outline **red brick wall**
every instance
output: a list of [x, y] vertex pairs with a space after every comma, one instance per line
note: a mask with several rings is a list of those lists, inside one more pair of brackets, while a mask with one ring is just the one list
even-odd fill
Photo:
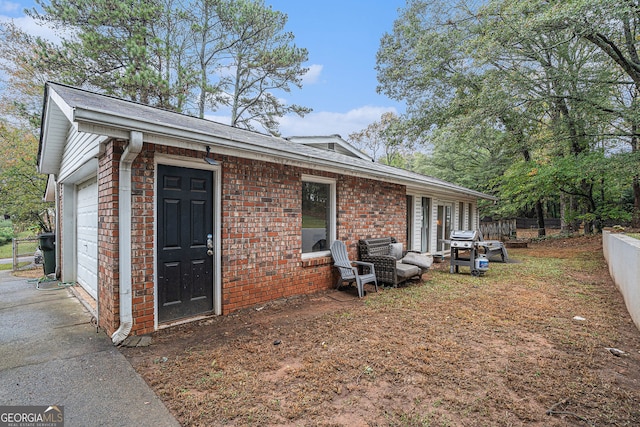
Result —
[[343, 176], [337, 181], [338, 239], [346, 242], [351, 259], [357, 259], [358, 254], [357, 245], [358, 239], [393, 236], [400, 242], [406, 243], [406, 188], [400, 185], [348, 176]]
[[300, 278], [301, 238], [300, 229], [301, 225], [300, 202], [301, 198], [300, 171], [283, 165], [255, 161], [226, 156], [222, 161], [223, 168], [222, 197], [222, 301], [224, 313], [281, 297], [312, 292], [318, 290], [318, 283]]
[[301, 178], [302, 174], [336, 178], [337, 218], [337, 238], [346, 241], [352, 258], [357, 259], [357, 240], [365, 237], [394, 236], [400, 241], [405, 241], [406, 219], [406, 190], [404, 186], [381, 183], [377, 181], [318, 172], [279, 164], [225, 157], [223, 161], [223, 196], [222, 242], [223, 309], [225, 313], [281, 297], [311, 293], [331, 288], [337, 279], [333, 274], [330, 257], [301, 261]]
[[155, 208], [154, 185], [155, 177], [154, 146], [145, 144], [142, 151], [136, 158], [132, 166], [132, 229], [131, 233], [132, 285], [132, 308], [134, 320], [131, 334], [139, 335], [152, 332], [155, 326], [155, 306], [154, 293], [155, 283], [154, 278], [155, 270], [154, 241], [155, 235], [154, 228]]
[[[325, 173], [263, 161], [242, 159], [231, 156], [217, 156], [222, 165], [221, 234], [222, 305], [224, 314], [279, 298], [315, 292], [333, 287], [337, 277], [332, 270], [330, 256], [302, 261], [301, 256], [301, 174], [324, 176], [336, 179], [337, 203], [337, 238], [347, 242], [353, 260], [357, 258], [356, 242], [359, 238], [385, 236], [393, 236], [402, 242], [405, 237], [406, 199], [405, 187], [365, 179]], [[154, 157], [156, 153], [202, 158], [201, 152], [145, 144], [132, 169], [132, 297], [134, 321], [132, 333], [138, 335], [152, 332], [154, 328], [154, 229], [155, 207], [154, 188], [155, 172]], [[123, 147], [122, 142], [108, 143], [99, 165], [99, 300], [100, 324], [110, 334], [119, 326], [118, 281], [118, 164]]]
[[118, 186], [119, 160], [122, 153], [123, 142], [110, 141], [106, 146], [104, 154], [99, 158], [98, 173], [98, 301], [98, 324], [110, 335], [119, 327], [119, 273], [118, 268], [119, 264], [118, 197]]

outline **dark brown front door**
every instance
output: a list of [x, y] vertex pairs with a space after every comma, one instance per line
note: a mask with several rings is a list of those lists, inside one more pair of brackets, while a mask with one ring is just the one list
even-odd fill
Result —
[[208, 251], [208, 236], [213, 234], [213, 173], [209, 171], [164, 165], [158, 165], [157, 229], [158, 315], [159, 323], [209, 312], [213, 309], [213, 258]]

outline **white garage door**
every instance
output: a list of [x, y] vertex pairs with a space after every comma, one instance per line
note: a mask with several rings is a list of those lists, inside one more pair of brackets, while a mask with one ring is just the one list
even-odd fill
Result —
[[77, 275], [76, 280], [91, 296], [97, 299], [97, 272], [98, 268], [97, 257], [97, 245], [98, 235], [97, 231], [98, 221], [98, 188], [96, 179], [95, 178], [84, 183], [77, 187], [76, 238], [77, 236]]

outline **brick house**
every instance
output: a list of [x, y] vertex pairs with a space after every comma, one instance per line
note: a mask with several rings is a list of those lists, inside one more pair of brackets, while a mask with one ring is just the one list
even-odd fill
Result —
[[453, 229], [474, 229], [478, 227], [477, 201], [490, 196], [436, 179], [376, 163], [337, 136], [277, 138], [49, 82], [45, 89], [42, 129], [38, 158], [38, 171], [49, 175], [47, 197], [57, 203], [56, 258], [61, 281], [78, 283], [86, 299], [90, 299], [99, 323], [117, 344], [130, 334], [141, 335], [175, 323], [211, 315], [220, 315], [275, 299], [329, 289], [336, 283], [328, 247], [335, 238], [346, 242], [352, 258], [357, 259], [356, 241], [369, 237], [394, 236], [408, 248], [440, 254], [448, 249], [441, 240]]

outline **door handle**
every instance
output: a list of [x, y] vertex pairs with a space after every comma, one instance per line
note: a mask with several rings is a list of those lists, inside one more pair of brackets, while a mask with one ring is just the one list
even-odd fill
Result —
[[207, 249], [207, 254], [208, 256], [212, 256], [213, 254], [213, 238], [212, 234], [208, 234], [207, 237], [207, 243], [206, 241]]

